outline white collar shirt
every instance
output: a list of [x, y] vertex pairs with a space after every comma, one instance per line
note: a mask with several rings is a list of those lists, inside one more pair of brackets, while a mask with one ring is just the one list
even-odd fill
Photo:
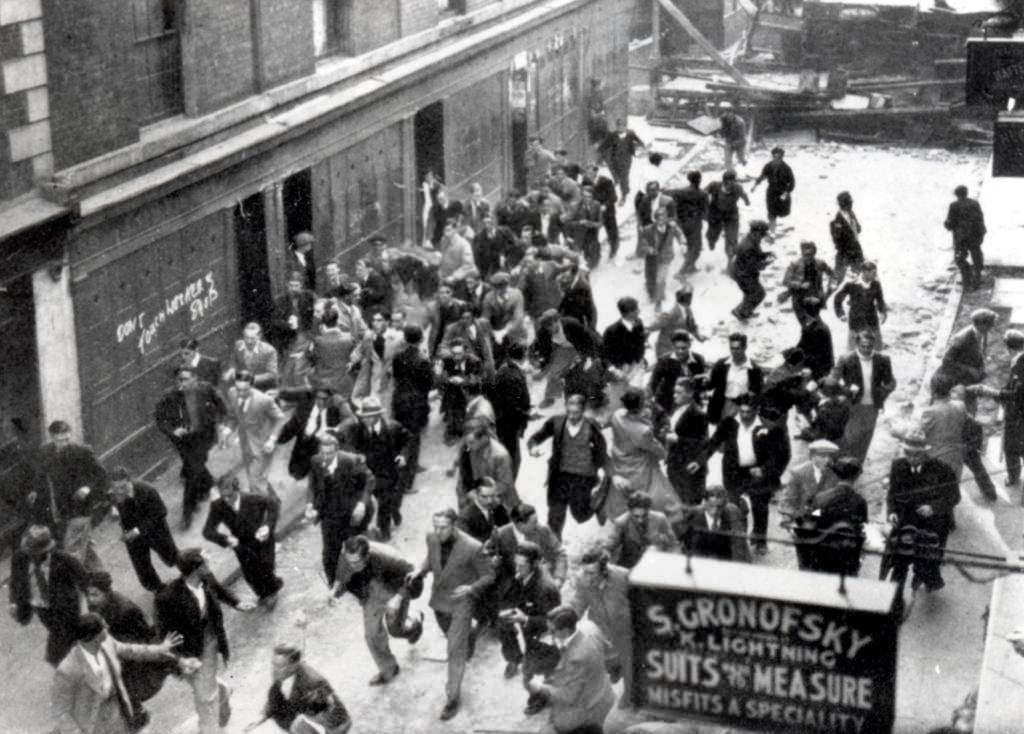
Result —
[[196, 600], [200, 610], [200, 617], [206, 617], [206, 606], [207, 602], [204, 589], [201, 583], [198, 587], [194, 587], [186, 582], [186, 587]]
[[858, 351], [857, 356], [860, 363], [863, 379], [863, 388], [858, 398], [858, 403], [862, 405], [872, 405], [871, 388], [873, 377], [873, 355], [865, 359]]
[[738, 460], [739, 466], [747, 468], [756, 466], [757, 460], [753, 441], [753, 437], [756, 430], [762, 427], [759, 419], [757, 419], [749, 426], [745, 426], [742, 421], [737, 421], [738, 428], [737, 433]]
[[748, 360], [738, 365], [730, 361], [726, 378], [726, 386], [725, 397], [733, 400], [745, 393], [749, 392], [749, 370], [750, 364]]

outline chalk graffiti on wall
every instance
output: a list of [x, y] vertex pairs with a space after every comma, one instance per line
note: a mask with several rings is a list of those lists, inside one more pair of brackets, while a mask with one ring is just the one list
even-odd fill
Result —
[[140, 354], [144, 354], [166, 321], [180, 312], [187, 312], [189, 322], [193, 323], [203, 318], [213, 307], [219, 297], [215, 284], [213, 272], [209, 271], [203, 277], [188, 283], [179, 291], [164, 299], [162, 306], [157, 312], [142, 311], [117, 325], [116, 338], [118, 345], [133, 338]]

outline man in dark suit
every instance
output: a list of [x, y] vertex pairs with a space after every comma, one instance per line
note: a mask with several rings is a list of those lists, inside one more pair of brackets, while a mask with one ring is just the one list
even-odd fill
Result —
[[916, 556], [913, 561], [914, 573], [912, 584], [914, 588], [923, 583], [928, 591], [936, 591], [944, 586], [940, 569], [942, 554], [949, 533], [953, 528], [953, 512], [961, 497], [958, 480], [952, 469], [940, 460], [928, 456], [929, 447], [922, 431], [914, 431], [903, 438], [904, 456], [892, 461], [887, 499], [889, 521], [898, 529], [908, 525], [935, 534], [939, 550], [926, 560]]
[[688, 186], [680, 189], [669, 190], [664, 193], [674, 201], [677, 221], [684, 235], [686, 245], [684, 262], [678, 274], [685, 276], [696, 272], [695, 264], [699, 257], [702, 247], [701, 238], [704, 220], [708, 217], [708, 194], [701, 188], [702, 174], [698, 169], [687, 174]]
[[763, 385], [763, 373], [761, 367], [747, 357], [747, 335], [736, 332], [729, 335], [728, 341], [730, 356], [716, 361], [711, 370], [709, 387], [711, 394], [708, 406], [708, 417], [712, 424], [736, 414], [735, 398], [743, 394], [760, 395]]
[[[960, 384], [968, 386], [980, 383], [985, 376], [985, 363], [989, 335], [997, 319], [996, 313], [986, 308], [977, 308], [971, 314], [971, 325], [960, 330], [951, 337], [939, 369], [952, 380], [953, 384]], [[965, 405], [972, 416], [976, 410], [976, 399], [970, 396]]]
[[[961, 272], [963, 285], [966, 290], [973, 290], [981, 286], [984, 263], [982, 245], [986, 232], [983, 212], [978, 202], [968, 197], [968, 190], [966, 186], [960, 185], [954, 189], [955, 200], [950, 204], [944, 226], [952, 233], [955, 258], [956, 263]], [[972, 259], [973, 271], [967, 264], [968, 255]]]
[[287, 271], [297, 271], [303, 274], [305, 290], [316, 292], [316, 284], [317, 270], [313, 250], [316, 239], [308, 232], [300, 232], [295, 235], [292, 242], [287, 251]]
[[413, 565], [400, 555], [390, 546], [369, 541], [364, 535], [348, 538], [343, 545], [336, 576], [332, 584], [329, 605], [347, 591], [357, 598], [363, 611], [365, 640], [379, 672], [368, 682], [372, 686], [386, 685], [399, 674], [399, 666], [389, 647], [389, 635], [405, 639], [411, 644], [416, 644], [423, 632], [423, 614], [416, 620], [406, 619], [410, 598], [418, 598], [422, 592], [422, 581], [415, 585], [407, 584], [406, 579], [414, 569]]
[[434, 375], [432, 365], [420, 352], [420, 344], [423, 338], [422, 330], [418, 326], [410, 325], [404, 328], [403, 334], [406, 345], [404, 350], [396, 354], [392, 362], [392, 373], [394, 385], [392, 400], [392, 417], [410, 433], [405, 455], [407, 462], [402, 475], [402, 488], [405, 493], [413, 492], [413, 483], [419, 462], [421, 434], [428, 424], [430, 412], [429, 394], [434, 384]]
[[455, 338], [448, 345], [448, 353], [442, 360], [440, 380], [442, 396], [441, 411], [445, 421], [445, 441], [450, 445], [456, 443], [462, 434], [468, 400], [467, 389], [471, 384], [480, 385], [481, 369], [480, 360], [467, 352], [466, 344], [461, 338]]
[[718, 449], [722, 451], [722, 469], [723, 483], [731, 501], [738, 506], [745, 506], [754, 519], [751, 536], [754, 552], [761, 556], [767, 553], [765, 538], [767, 529], [769, 505], [772, 495], [781, 487], [781, 477], [790, 459], [790, 448], [785, 429], [777, 424], [762, 423], [758, 415], [757, 398], [748, 394], [737, 399], [739, 410], [737, 417], [723, 418], [711, 438], [702, 460]]
[[705, 499], [702, 503], [691, 508], [684, 508], [679, 520], [673, 523], [673, 528], [687, 552], [699, 556], [741, 562], [751, 562], [750, 550], [746, 536], [746, 520], [742, 511], [734, 504], [729, 502], [726, 490], [720, 486], [707, 487]]
[[630, 172], [634, 156], [646, 147], [634, 131], [628, 129], [622, 119], [616, 119], [611, 129], [599, 145], [597, 152], [600, 157], [607, 165], [614, 181], [621, 191], [620, 204], [625, 204], [630, 190]]
[[668, 414], [666, 441], [667, 448], [666, 469], [667, 476], [682, 503], [689, 506], [696, 505], [703, 499], [708, 470], [705, 462], [699, 461], [708, 441], [709, 420], [696, 399], [695, 383], [692, 379], [682, 378], [677, 380], [673, 388], [674, 407]]
[[483, 187], [477, 182], [473, 182], [470, 186], [470, 196], [463, 203], [463, 214], [464, 224], [469, 227], [475, 232], [479, 232], [483, 227], [484, 218], [491, 214], [491, 205], [484, 197]]
[[157, 592], [165, 585], [153, 566], [150, 552], [155, 551], [167, 567], [176, 566], [178, 554], [175, 542], [167, 523], [167, 509], [157, 490], [147, 483], [133, 479], [124, 467], [117, 467], [110, 474], [111, 486], [110, 495], [117, 512], [123, 534], [122, 538], [140, 584], [149, 591]]
[[565, 581], [568, 567], [566, 551], [561, 542], [549, 527], [540, 523], [536, 508], [532, 504], [520, 503], [510, 513], [510, 523], [499, 528], [494, 536], [494, 545], [497, 561], [497, 584], [500, 590], [510, 583], [515, 573], [514, 556], [521, 540], [527, 540], [540, 547], [543, 566], [556, 585], [561, 588]]
[[308, 521], [320, 523], [322, 538], [322, 562], [327, 579], [335, 578], [340, 549], [345, 539], [364, 532], [372, 519], [372, 507], [371, 500], [374, 483], [374, 478], [361, 455], [340, 451], [337, 436], [324, 431], [319, 438], [319, 455], [314, 458], [310, 477], [307, 504], [305, 514]]
[[373, 494], [377, 503], [377, 525], [384, 541], [390, 540], [392, 521], [396, 527], [402, 523], [401, 506], [404, 493], [400, 481], [400, 473], [409, 461], [406, 452], [409, 441], [409, 432], [396, 421], [385, 418], [383, 407], [377, 397], [371, 396], [363, 399], [356, 413], [356, 417], [346, 421], [337, 432], [341, 444], [346, 450], [364, 456], [367, 468], [373, 475]]
[[428, 573], [434, 574], [429, 605], [434, 611], [438, 625], [447, 636], [448, 660], [448, 675], [446, 685], [446, 702], [440, 717], [443, 721], [454, 717], [459, 709], [462, 678], [475, 643], [472, 622], [476, 601], [494, 581], [494, 571], [480, 543], [456, 528], [457, 513], [449, 508], [433, 514], [433, 531], [426, 536], [427, 556], [412, 578], [423, 578]]
[[160, 634], [178, 633], [183, 639], [177, 651], [182, 657], [198, 659], [201, 664], [197, 671], [186, 679], [193, 691], [193, 698], [199, 721], [199, 731], [205, 734], [223, 731], [219, 721], [222, 697], [228, 696], [228, 689], [217, 680], [221, 657], [227, 664], [230, 655], [221, 602], [239, 611], [251, 611], [255, 605], [247, 601], [240, 601], [231, 591], [220, 584], [207, 567], [205, 558], [200, 548], [188, 548], [179, 553], [178, 568], [181, 575], [167, 585], [155, 597], [155, 613]]
[[[504, 677], [509, 680], [517, 675], [521, 665], [524, 684], [536, 675], [546, 675], [553, 670], [559, 658], [556, 646], [540, 641], [547, 630], [546, 618], [548, 613], [560, 604], [561, 599], [559, 589], [542, 565], [542, 551], [534, 542], [524, 541], [516, 549], [514, 555], [514, 576], [503, 590], [500, 601], [501, 609], [496, 630], [501, 646], [502, 655], [506, 662]], [[546, 703], [538, 694], [530, 693], [525, 712], [527, 716], [537, 713]], [[526, 651], [519, 644], [517, 628], [521, 629]]]
[[509, 344], [506, 351], [506, 360], [499, 368], [492, 379], [485, 387], [485, 394], [495, 409], [495, 428], [498, 439], [509, 453], [512, 463], [513, 477], [517, 476], [521, 461], [520, 440], [528, 424], [531, 411], [531, 400], [527, 380], [521, 365], [525, 361], [526, 351], [525, 346], [517, 341]]
[[589, 329], [595, 329], [597, 325], [597, 312], [591, 288], [586, 276], [580, 272], [578, 265], [573, 264], [564, 277], [565, 281], [563, 296], [558, 308], [559, 314], [564, 317], [575, 319]]
[[47, 630], [45, 660], [55, 668], [74, 644], [74, 627], [80, 613], [80, 594], [84, 589], [87, 572], [79, 561], [67, 553], [59, 551], [49, 528], [41, 525], [31, 525], [26, 531], [11, 561], [10, 594], [10, 614], [20, 625], [27, 625], [35, 615]]
[[490, 323], [487, 319], [476, 317], [472, 307], [465, 303], [459, 302], [460, 306], [457, 320], [447, 325], [446, 330], [435, 354], [435, 359], [444, 360], [452, 355], [452, 345], [460, 340], [464, 345], [466, 354], [478, 360], [481, 378], [485, 380], [494, 374], [494, 347], [493, 330]]
[[566, 414], [551, 417], [528, 439], [527, 446], [532, 456], [540, 456], [539, 445], [549, 438], [553, 441], [547, 476], [548, 525], [560, 540], [568, 507], [577, 523], [584, 523], [592, 517], [591, 494], [603, 476], [608, 462], [607, 445], [599, 425], [593, 420], [584, 416], [585, 400], [581, 395], [571, 395], [566, 399]]
[[220, 361], [199, 352], [199, 340], [193, 338], [185, 338], [179, 344], [179, 365], [192, 368], [200, 381], [207, 382], [215, 387], [219, 386], [223, 373]]
[[497, 225], [495, 218], [488, 213], [482, 220], [483, 228], [477, 232], [472, 244], [475, 264], [483, 279], [488, 279], [495, 273], [504, 269], [506, 259], [516, 247], [515, 240], [515, 235], [509, 228]]
[[456, 527], [484, 545], [485, 551], [491, 549], [491, 541], [497, 529], [509, 523], [509, 515], [501, 503], [495, 481], [489, 477], [485, 477], [480, 480], [471, 496], [470, 500], [459, 513]]
[[445, 280], [438, 285], [437, 299], [428, 303], [426, 324], [430, 326], [430, 356], [434, 356], [445, 335], [448, 326], [458, 321], [465, 303], [453, 296], [454, 286], [453, 281]]
[[673, 412], [675, 403], [674, 398], [677, 382], [681, 377], [691, 380], [692, 387], [696, 388], [707, 370], [706, 362], [703, 356], [691, 351], [692, 337], [690, 333], [684, 330], [677, 330], [672, 335], [672, 343], [673, 351], [657, 360], [652, 371], [649, 386], [656, 404], [666, 416]]
[[853, 211], [853, 200], [849, 192], [843, 191], [836, 196], [839, 209], [830, 224], [830, 233], [835, 249], [834, 279], [837, 284], [841, 284], [845, 278], [847, 270], [851, 269], [855, 277], [864, 261], [863, 251], [859, 238], [862, 229], [858, 219]]
[[234, 550], [244, 579], [257, 596], [260, 605], [271, 609], [276, 605], [277, 595], [284, 582], [276, 574], [276, 550], [275, 531], [280, 507], [277, 499], [251, 492], [242, 494], [237, 476], [225, 475], [218, 480], [219, 499], [212, 502], [203, 531], [204, 538], [223, 547]]
[[351, 720], [345, 707], [327, 680], [309, 665], [303, 662], [301, 650], [287, 643], [274, 646], [272, 664], [272, 683], [264, 706], [262, 718], [247, 727], [245, 731], [251, 731], [267, 720], [273, 720], [283, 731], [298, 732], [321, 732], [325, 734], [345, 734], [351, 729]]
[[590, 269], [596, 268], [600, 261], [601, 254], [599, 238], [599, 231], [603, 222], [603, 215], [602, 206], [594, 199], [592, 187], [587, 186], [582, 188], [582, 198], [579, 203], [572, 211], [565, 224], [565, 228], [572, 233], [573, 249], [584, 257]]
[[896, 387], [896, 382], [889, 357], [875, 352], [875, 338], [872, 332], [864, 330], [857, 335], [857, 349], [839, 359], [832, 374], [851, 395], [851, 410], [840, 445], [840, 456], [854, 457], [863, 465], [873, 437], [878, 414], [882, 409], [887, 398]]
[[356, 261], [354, 270], [357, 285], [359, 286], [358, 303], [363, 315], [368, 318], [373, 314], [379, 312], [390, 313], [392, 298], [392, 289], [388, 278], [371, 267], [367, 260], [361, 259]]
[[349, 411], [343, 412], [341, 407], [335, 399], [333, 391], [327, 385], [317, 384], [314, 388], [312, 395], [307, 394], [292, 413], [278, 437], [278, 444], [285, 444], [295, 439], [288, 465], [289, 474], [296, 480], [302, 480], [309, 475], [313, 459], [319, 448], [318, 437], [321, 432], [335, 430], [341, 425]]
[[479, 317], [482, 312], [484, 299], [491, 289], [487, 283], [481, 280], [480, 272], [475, 268], [466, 272], [465, 276], [460, 280], [455, 281], [455, 288], [453, 293], [456, 298], [468, 304], [472, 307], [475, 317]]
[[289, 274], [286, 284], [287, 291], [276, 301], [271, 326], [268, 332], [268, 342], [281, 354], [286, 354], [291, 343], [298, 332], [309, 332], [313, 329], [315, 293], [303, 287], [304, 279], [302, 272], [295, 271]]
[[168, 438], [179, 455], [182, 463], [181, 474], [184, 487], [182, 518], [182, 526], [189, 526], [199, 501], [208, 497], [213, 483], [213, 478], [206, 466], [210, 450], [216, 442], [218, 424], [225, 419], [227, 412], [226, 404], [220, 394], [212, 384], [198, 379], [195, 367], [180, 366], [175, 370], [176, 386], [165, 391], [155, 408], [155, 422], [158, 429]]
[[91, 535], [93, 526], [106, 514], [108, 479], [91, 448], [73, 441], [71, 427], [65, 421], [57, 420], [48, 425], [50, 440], [38, 452], [37, 472], [42, 482], [42, 487], [33, 504], [42, 503], [49, 511], [49, 525], [61, 539], [62, 549], [76, 557], [89, 570], [100, 570], [102, 565], [96, 553]]

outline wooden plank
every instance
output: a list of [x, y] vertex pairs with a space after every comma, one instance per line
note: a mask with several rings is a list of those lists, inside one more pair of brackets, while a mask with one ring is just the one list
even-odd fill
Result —
[[717, 49], [670, 0], [657, 0], [666, 13], [675, 20], [700, 48], [712, 58], [716, 64], [739, 84], [745, 86], [750, 86], [750, 83], [743, 74], [739, 71], [721, 55]]

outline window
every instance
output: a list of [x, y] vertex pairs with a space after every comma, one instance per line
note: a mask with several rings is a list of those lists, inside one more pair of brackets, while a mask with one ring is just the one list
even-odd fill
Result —
[[183, 109], [181, 89], [181, 59], [177, 12], [179, 0], [132, 0], [134, 33], [135, 85], [141, 124], [146, 124], [181, 113]]
[[313, 27], [315, 56], [319, 57], [337, 54], [351, 54], [351, 14], [352, 0], [313, 0]]

